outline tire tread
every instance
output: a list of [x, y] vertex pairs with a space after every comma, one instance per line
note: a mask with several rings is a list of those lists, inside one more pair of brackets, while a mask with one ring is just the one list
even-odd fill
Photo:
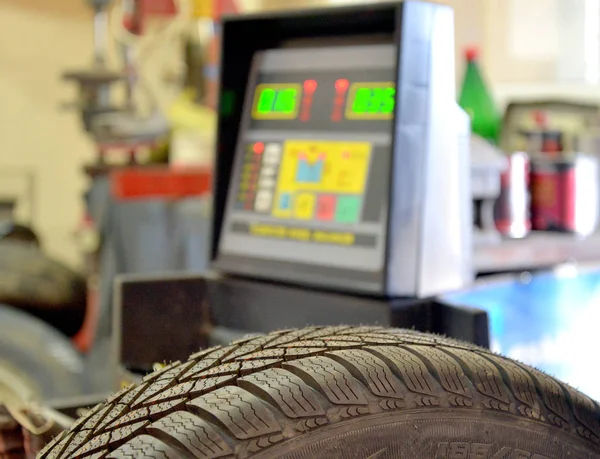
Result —
[[137, 457], [160, 459], [179, 457], [209, 459], [252, 456], [282, 442], [347, 419], [386, 412], [416, 409], [468, 409], [508, 414], [532, 422], [542, 423], [562, 431], [591, 450], [600, 453], [600, 406], [579, 392], [539, 371], [466, 343], [410, 331], [369, 327], [312, 327], [302, 330], [279, 331], [268, 335], [242, 339], [232, 345], [200, 351], [184, 363], [176, 362], [146, 377], [140, 385], [126, 388], [95, 408], [77, 423], [73, 431], [59, 436], [41, 452], [39, 459], [64, 459], [70, 457], [118, 459]]

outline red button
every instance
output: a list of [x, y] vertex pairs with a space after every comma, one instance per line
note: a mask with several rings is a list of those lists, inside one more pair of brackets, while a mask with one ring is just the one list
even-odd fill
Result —
[[317, 204], [316, 219], [323, 221], [329, 221], [333, 220], [335, 214], [336, 202], [337, 201], [336, 196], [332, 195], [320, 195], [318, 198]]

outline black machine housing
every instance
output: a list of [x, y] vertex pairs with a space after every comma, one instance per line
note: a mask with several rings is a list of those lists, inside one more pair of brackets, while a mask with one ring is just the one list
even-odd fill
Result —
[[[455, 104], [453, 12], [448, 6], [412, 1], [383, 4], [226, 18], [223, 25], [221, 88], [214, 193], [214, 214], [211, 254], [213, 265], [218, 272], [335, 291], [389, 297], [413, 297], [421, 298], [465, 287], [473, 280], [468, 147], [468, 118]], [[304, 264], [291, 257], [293, 253], [331, 251], [330, 260], [340, 256], [340, 250], [305, 242], [263, 244], [264, 250], [259, 254], [225, 253], [224, 245], [231, 232], [231, 194], [235, 192], [240, 159], [251, 130], [249, 113], [258, 70], [257, 61], [278, 51], [280, 61], [289, 53], [297, 53], [304, 48], [307, 71], [319, 61], [310, 54], [322, 53], [325, 47], [343, 52], [354, 46], [358, 53], [364, 45], [379, 45], [389, 58], [390, 77], [396, 88], [395, 110], [383, 133], [388, 140], [379, 150], [373, 143], [371, 156], [386, 157], [383, 172], [378, 178], [384, 186], [383, 247], [381, 264], [369, 272], [361, 270], [359, 256], [342, 268], [332, 269], [304, 254]], [[342, 137], [325, 123], [322, 127], [307, 129], [303, 132], [282, 127], [278, 130], [284, 144], [298, 138], [337, 141]], [[365, 140], [371, 133], [367, 122], [354, 129], [358, 131], [351, 140]], [[360, 71], [361, 63], [356, 61], [354, 71]]]

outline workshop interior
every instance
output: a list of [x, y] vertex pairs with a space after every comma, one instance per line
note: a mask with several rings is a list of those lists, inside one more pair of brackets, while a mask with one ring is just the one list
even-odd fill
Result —
[[0, 459], [250, 458], [531, 459], [600, 459], [600, 194], [600, 0], [0, 0], [0, 445]]

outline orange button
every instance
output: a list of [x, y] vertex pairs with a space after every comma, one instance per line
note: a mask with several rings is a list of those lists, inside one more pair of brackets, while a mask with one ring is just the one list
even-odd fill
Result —
[[335, 214], [336, 202], [336, 196], [332, 195], [320, 195], [317, 202], [317, 206], [316, 219], [323, 221], [329, 221], [333, 220]]

